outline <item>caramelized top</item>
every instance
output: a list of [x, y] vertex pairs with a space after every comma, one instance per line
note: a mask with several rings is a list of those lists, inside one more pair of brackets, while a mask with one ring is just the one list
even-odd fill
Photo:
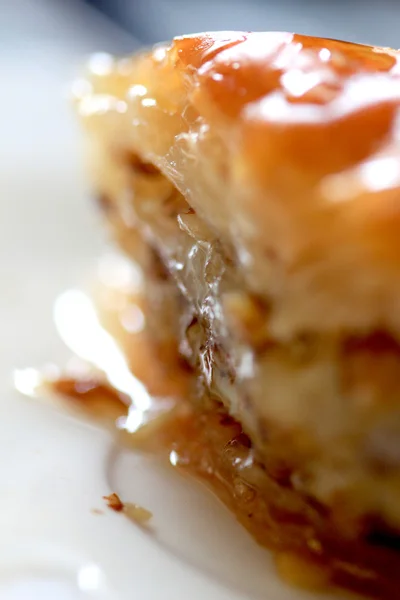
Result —
[[[97, 60], [91, 77], [95, 79], [97, 102], [90, 104], [92, 111], [125, 113], [127, 108], [141, 102], [140, 113], [131, 125], [150, 125], [146, 118], [159, 109], [171, 113], [188, 112], [188, 107], [207, 124], [223, 129], [235, 127], [238, 154], [247, 155], [250, 168], [271, 185], [271, 169], [281, 164], [301, 170], [307, 186], [328, 174], [340, 172], [379, 152], [397, 155], [397, 147], [400, 134], [397, 117], [400, 100], [400, 54], [394, 50], [281, 32], [261, 33], [217, 32], [175, 38], [170, 46], [156, 46], [150, 54], [139, 59], [117, 61], [99, 69]], [[400, 172], [391, 161], [367, 164], [358, 174], [359, 186], [370, 192], [400, 184]], [[330, 190], [335, 198], [339, 185]]]
[[[280, 149], [279, 160], [292, 158], [300, 169], [318, 170], [320, 175], [340, 170], [360, 161], [397, 134], [393, 129], [400, 99], [400, 55], [392, 50], [288, 33], [240, 33], [224, 32], [175, 39], [170, 53], [192, 87], [191, 100], [202, 115], [212, 118], [212, 114], [242, 121], [248, 136], [247, 144], [252, 146], [263, 173], [271, 151], [266, 148], [266, 135], [274, 137], [274, 151]], [[326, 143], [329, 135], [329, 149]]]
[[276, 335], [291, 335], [296, 329], [344, 329], [370, 330], [387, 327], [400, 336], [400, 98], [400, 55], [397, 51], [287, 33], [216, 32], [181, 37], [136, 57], [112, 62], [103, 74], [92, 68], [89, 92], [80, 95], [80, 110], [88, 125], [94, 118], [97, 141], [100, 133], [107, 146], [128, 148], [155, 165], [179, 188], [198, 215], [235, 251], [248, 285], [257, 293], [267, 297], [273, 305], [271, 324]]

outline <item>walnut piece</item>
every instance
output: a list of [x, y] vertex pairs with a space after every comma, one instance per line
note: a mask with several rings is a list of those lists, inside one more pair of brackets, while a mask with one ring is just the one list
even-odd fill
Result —
[[103, 496], [103, 499], [106, 500], [107, 504], [108, 507], [116, 512], [120, 512], [124, 509], [124, 505], [119, 497], [116, 493], [113, 493], [107, 496]]

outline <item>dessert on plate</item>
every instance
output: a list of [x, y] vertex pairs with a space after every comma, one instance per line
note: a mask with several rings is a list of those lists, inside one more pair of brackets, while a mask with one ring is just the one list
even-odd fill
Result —
[[77, 93], [78, 110], [86, 132], [90, 173], [103, 213], [121, 247], [139, 265], [145, 277], [147, 303], [151, 313], [149, 327], [155, 343], [176, 349], [176, 369], [185, 361], [192, 373], [191, 402], [198, 421], [190, 436], [202, 463], [223, 482], [224, 498], [261, 544], [320, 566], [330, 582], [379, 598], [394, 598], [400, 582], [400, 55], [394, 50], [285, 33], [222, 32], [183, 36], [128, 58], [98, 61]]

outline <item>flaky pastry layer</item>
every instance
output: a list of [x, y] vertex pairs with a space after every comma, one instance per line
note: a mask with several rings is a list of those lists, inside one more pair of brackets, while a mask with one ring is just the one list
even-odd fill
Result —
[[400, 97], [399, 55], [394, 51], [284, 33], [220, 33], [176, 38], [170, 46], [159, 46], [147, 54], [98, 66], [93, 59], [89, 91], [84, 85], [78, 92], [80, 110], [89, 129], [102, 137], [116, 152], [133, 151], [160, 168], [219, 237], [230, 246], [249, 287], [271, 303], [271, 327], [274, 335], [288, 338], [305, 329], [332, 331], [348, 329], [366, 332], [385, 326], [399, 336], [399, 222], [398, 199], [400, 186], [398, 112]]
[[122, 247], [141, 265], [148, 279], [148, 295], [154, 306], [154, 335], [175, 342], [202, 382], [200, 402], [218, 401], [242, 426], [250, 438], [259, 463], [271, 479], [312, 505], [340, 538], [369, 544], [368, 539], [395, 539], [400, 528], [400, 343], [400, 239], [399, 232], [400, 170], [399, 136], [400, 76], [399, 55], [394, 51], [283, 33], [220, 33], [182, 37], [131, 58], [116, 60], [102, 56], [93, 57], [88, 78], [78, 83], [74, 93], [88, 136], [90, 167], [97, 194]]

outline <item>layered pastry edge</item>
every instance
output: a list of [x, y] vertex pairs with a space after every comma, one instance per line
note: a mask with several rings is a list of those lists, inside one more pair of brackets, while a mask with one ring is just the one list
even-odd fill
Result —
[[[201, 377], [200, 407], [221, 406], [241, 424], [253, 445], [261, 468], [291, 497], [298, 495], [312, 529], [327, 520], [339, 536], [355, 542], [377, 530], [396, 533], [400, 519], [398, 507], [398, 411], [400, 359], [396, 309], [398, 297], [396, 173], [373, 182], [364, 174], [397, 163], [396, 117], [400, 91], [396, 53], [287, 34], [215, 34], [181, 38], [137, 57], [115, 61], [100, 75], [94, 72], [78, 94], [79, 111], [87, 128], [90, 160], [95, 189], [121, 246], [140, 264], [147, 278], [149, 302], [154, 304], [154, 337], [170, 340]], [[374, 82], [382, 87], [372, 95], [371, 86]]]

